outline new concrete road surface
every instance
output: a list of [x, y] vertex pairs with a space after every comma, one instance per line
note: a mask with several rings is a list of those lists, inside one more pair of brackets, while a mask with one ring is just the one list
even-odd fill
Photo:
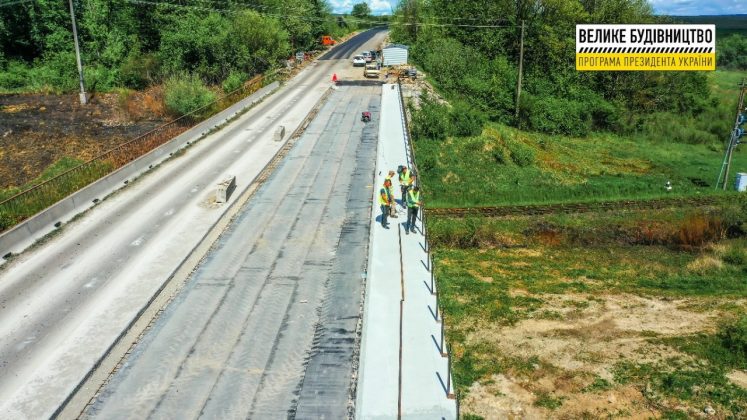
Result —
[[[353, 409], [350, 398], [357, 333], [368, 248], [369, 221], [381, 88], [346, 86], [335, 91], [280, 166], [243, 209], [181, 291], [161, 315], [86, 412], [86, 417], [106, 419], [119, 418], [311, 418], [342, 419]], [[366, 124], [359, 119], [363, 110], [372, 111], [372, 121]]]
[[[431, 289], [431, 265], [427, 252], [422, 221], [417, 220], [415, 233], [406, 233], [403, 225], [406, 220], [406, 212], [401, 203], [398, 207], [398, 218], [390, 219], [390, 229], [386, 230], [380, 226], [379, 212], [373, 212], [369, 220], [372, 226], [359, 373], [358, 377], [356, 417], [360, 419], [454, 419], [457, 415], [456, 401], [449, 398], [453, 391], [449, 378], [447, 358], [442, 355], [445, 345], [441, 343], [441, 323], [436, 318], [436, 300]], [[388, 171], [411, 162], [406, 141], [402, 110], [397, 85], [383, 85], [381, 118], [376, 167], [376, 189], [380, 188]], [[395, 196], [399, 202], [400, 190], [395, 178]], [[424, 194], [422, 198], [427, 205], [428, 197]]]
[[[179, 270], [190, 265], [208, 236], [240, 203], [254, 180], [285, 142], [272, 139], [279, 125], [293, 132], [329, 88], [332, 73], [344, 76], [351, 68], [348, 56], [359, 50], [376, 48], [386, 33], [374, 30], [356, 37], [301, 72], [273, 95], [222, 130], [193, 145], [186, 151], [102, 202], [41, 245], [27, 251], [0, 268], [0, 419], [46, 419], [70, 408], [81, 393], [97, 389], [88, 382], [100, 374], [98, 366], [120, 347], [129, 348], [125, 339], [155, 299], [185, 282]], [[107, 393], [125, 392], [131, 386], [157, 397], [155, 407], [143, 402], [143, 408], [130, 406], [126, 418], [137, 412], [177, 418], [201, 400], [202, 410], [219, 415], [221, 409], [252, 410], [259, 414], [271, 397], [288, 402], [282, 410], [307, 408], [314, 417], [315, 397], [326, 384], [340, 381], [326, 362], [340, 348], [348, 352], [356, 312], [340, 305], [319, 306], [321, 301], [332, 302], [334, 294], [352, 292], [332, 285], [341, 279], [361, 282], [358, 263], [343, 246], [359, 239], [359, 227], [350, 220], [358, 210], [347, 193], [366, 188], [356, 178], [344, 180], [344, 166], [323, 164], [364, 153], [356, 147], [364, 128], [345, 116], [357, 106], [367, 106], [374, 94], [364, 89], [355, 94], [351, 91], [336, 93], [324, 112], [337, 124], [313, 125], [295, 154], [283, 164], [285, 175], [272, 177], [273, 183], [230, 230], [240, 234], [226, 237], [211, 254], [167, 310], [168, 322], [156, 323], [135, 355], [148, 367], [147, 349], [167, 345], [159, 366], [153, 365], [151, 382], [132, 386], [127, 378], [139, 371], [135, 364], [123, 366], [124, 377], [115, 379], [90, 412], [119, 412]], [[236, 175], [237, 189], [225, 205], [215, 206], [210, 203], [216, 184], [229, 175]], [[250, 351], [252, 382], [238, 382], [234, 368], [246, 364]], [[230, 397], [219, 397], [221, 390], [239, 395], [251, 395], [251, 401], [241, 398], [223, 407]], [[299, 383], [303, 363], [321, 373]], [[165, 343], [156, 338], [173, 331], [169, 328], [182, 328], [176, 340]], [[235, 344], [215, 337], [218, 331], [235, 338]], [[323, 128], [340, 134], [330, 138], [319, 135]], [[321, 319], [325, 328], [307, 329]], [[350, 313], [350, 319], [338, 319], [340, 313]], [[180, 397], [184, 391], [195, 392], [187, 398]], [[211, 361], [223, 360], [224, 364], [212, 366]], [[184, 348], [195, 357], [184, 358]], [[222, 373], [213, 382], [209, 378], [217, 372]], [[321, 275], [325, 270], [341, 277]]]

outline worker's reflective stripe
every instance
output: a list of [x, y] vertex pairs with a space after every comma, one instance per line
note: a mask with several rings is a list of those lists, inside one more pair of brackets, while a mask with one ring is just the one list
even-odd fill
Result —
[[414, 192], [414, 190], [409, 190], [407, 196], [407, 201], [408, 207], [417, 207], [420, 205], [416, 204], [420, 201], [420, 192]]
[[411, 181], [411, 175], [409, 170], [401, 172], [399, 177], [400, 183], [403, 183], [409, 185]]

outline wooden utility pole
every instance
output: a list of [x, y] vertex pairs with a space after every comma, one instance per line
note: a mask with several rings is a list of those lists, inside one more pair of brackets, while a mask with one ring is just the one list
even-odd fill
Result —
[[519, 115], [520, 99], [522, 84], [523, 62], [524, 41], [525, 27], [525, 22], [526, 21], [522, 20], [521, 29], [520, 46], [520, 50], [519, 65], [517, 82], [516, 97], [516, 105], [515, 116], [518, 120]]
[[[735, 125], [731, 132], [722, 165], [716, 185], [716, 190], [721, 186], [723, 190], [727, 190], [729, 172], [734, 150], [738, 143], [737, 130], [739, 123], [740, 114], [743, 112], [745, 104], [745, 95], [747, 88], [747, 79], [743, 79], [740, 85], [740, 94], [737, 107]], [[722, 179], [722, 174], [723, 176], [723, 182]]]
[[737, 111], [737, 122], [732, 132], [728, 150], [727, 149], [728, 158], [726, 166], [723, 184], [723, 190], [727, 190], [729, 172], [732, 160], [734, 148], [737, 146], [738, 142], [737, 131], [739, 118], [744, 108], [745, 88], [747, 87], [745, 79], [743, 79], [740, 85], [740, 97], [738, 102]]
[[82, 66], [79, 46], [76, 23], [75, 18], [75, 14], [73, 4], [73, 0], [69, 0], [69, 5], [71, 16], [76, 55], [77, 65], [79, 74], [80, 90], [80, 95], [79, 95], [81, 104], [84, 105], [87, 103], [87, 95], [85, 91], [84, 83], [84, 79]]

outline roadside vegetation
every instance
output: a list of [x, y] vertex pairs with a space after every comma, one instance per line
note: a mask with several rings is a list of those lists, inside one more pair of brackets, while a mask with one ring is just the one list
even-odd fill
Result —
[[[83, 2], [74, 1], [87, 88], [93, 92], [107, 92], [117, 88], [140, 89], [178, 75], [194, 76], [207, 85], [219, 85], [231, 77], [241, 74], [248, 78], [277, 66], [294, 52], [315, 49], [322, 34], [339, 37], [355, 29], [345, 16], [332, 16], [327, 3], [304, 0], [283, 1], [269, 0], [252, 3], [231, 1], [221, 4], [192, 0], [178, 3], [158, 2], [145, 4], [121, 0], [91, 0]], [[40, 0], [0, 8], [0, 92], [69, 92], [78, 90], [78, 81], [68, 7], [65, 2]]]

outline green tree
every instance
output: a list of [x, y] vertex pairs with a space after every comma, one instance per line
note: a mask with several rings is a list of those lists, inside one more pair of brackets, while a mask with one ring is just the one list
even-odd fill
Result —
[[359, 19], [365, 19], [370, 16], [371, 12], [369, 5], [365, 2], [361, 2], [354, 5], [352, 9], [351, 15]]
[[717, 46], [716, 50], [718, 67], [721, 67], [738, 70], [747, 70], [747, 36], [736, 34], [731, 35], [717, 40]]
[[[628, 129], [621, 122], [634, 120], [636, 116], [664, 112], [698, 115], [711, 103], [705, 74], [693, 72], [577, 72], [574, 65], [575, 51], [575, 25], [581, 23], [656, 23], [665, 19], [654, 16], [651, 7], [646, 0], [464, 0], [457, 2], [446, 0], [401, 0], [392, 25], [391, 37], [396, 41], [412, 45], [411, 56], [447, 95], [469, 103], [483, 112], [492, 120], [516, 125], [523, 128], [553, 133], [583, 135], [594, 129], [620, 131]], [[522, 22], [525, 27], [523, 96], [518, 120], [514, 118], [515, 104], [515, 90]]]
[[253, 11], [246, 10], [234, 16], [231, 26], [231, 32], [227, 41], [232, 59], [232, 68], [240, 72], [251, 74], [263, 72], [275, 65], [277, 61], [286, 57], [291, 51], [288, 32], [284, 30], [279, 20], [274, 18], [264, 17]]

